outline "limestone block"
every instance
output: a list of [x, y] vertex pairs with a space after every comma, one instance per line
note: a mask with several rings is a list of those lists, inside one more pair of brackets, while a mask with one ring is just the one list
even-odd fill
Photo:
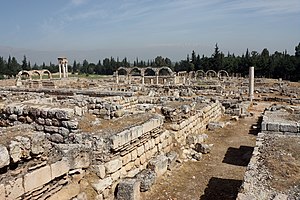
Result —
[[140, 191], [143, 192], [148, 191], [155, 182], [156, 180], [156, 176], [155, 172], [149, 169], [145, 169], [143, 170], [136, 175], [135, 178], [140, 181], [141, 185], [140, 186]]
[[44, 126], [44, 128], [45, 132], [54, 133], [58, 133], [58, 127], [54, 126]]
[[56, 134], [51, 134], [50, 139], [52, 142], [59, 143], [63, 143], [64, 141], [64, 139], [62, 135], [55, 133]]
[[145, 153], [141, 155], [140, 158], [140, 163], [143, 165], [146, 161], [146, 154]]
[[178, 154], [174, 151], [172, 151], [166, 154], [166, 155], [168, 159], [168, 169], [172, 169], [176, 164], [176, 160], [178, 159]]
[[18, 120], [18, 116], [16, 114], [13, 114], [9, 115], [8, 119], [13, 121], [17, 121]]
[[16, 199], [24, 194], [25, 192], [23, 185], [23, 178], [20, 178], [10, 181], [9, 182], [6, 186], [5, 184], [5, 191], [6, 191], [5, 193], [7, 197], [6, 199], [10, 200], [15, 199]]
[[204, 144], [199, 143], [195, 144], [195, 150], [198, 152], [205, 154], [210, 153], [210, 152], [212, 148], [213, 144]]
[[40, 116], [44, 118], [47, 118], [47, 115], [49, 108], [44, 108], [44, 107], [40, 109]]
[[10, 161], [10, 157], [8, 151], [6, 147], [0, 144], [0, 169], [8, 165], [9, 165]]
[[20, 143], [15, 141], [11, 141], [9, 145], [9, 150], [10, 156], [12, 160], [14, 163], [18, 162], [21, 158], [22, 156], [22, 152], [21, 145]]
[[153, 129], [154, 129], [153, 121], [151, 120], [148, 121], [143, 124], [142, 125], [143, 129], [143, 133], [146, 133], [152, 130]]
[[44, 125], [45, 123], [45, 119], [40, 117], [38, 118], [37, 118], [36, 122], [41, 125]]
[[145, 152], [144, 145], [140, 145], [142, 146], [137, 147], [137, 155], [140, 156]]
[[93, 188], [97, 191], [98, 194], [100, 194], [107, 188], [111, 185], [113, 181], [111, 177], [106, 177], [108, 178], [98, 180], [91, 184]]
[[52, 126], [52, 120], [48, 118], [46, 118], [45, 121], [45, 125], [50, 126]]
[[83, 109], [77, 106], [75, 106], [74, 109], [74, 114], [78, 116], [82, 116], [83, 114]]
[[65, 109], [60, 109], [56, 111], [55, 115], [57, 119], [66, 120], [71, 119], [74, 115], [74, 110], [70, 108], [63, 108]]
[[32, 142], [31, 147], [31, 152], [34, 154], [39, 154], [44, 152], [44, 145], [45, 137], [45, 133], [39, 132], [32, 134], [31, 144]]
[[63, 136], [66, 137], [68, 136], [70, 132], [69, 129], [63, 127], [59, 127], [58, 129], [58, 133]]
[[78, 121], [72, 120], [70, 121], [62, 121], [62, 125], [67, 128], [72, 129], [78, 129]]
[[263, 121], [261, 124], [261, 131], [267, 131], [267, 123]]
[[122, 160], [122, 164], [123, 166], [130, 162], [131, 160], [131, 153], [129, 153], [125, 155], [121, 158]]
[[131, 153], [131, 160], [134, 161], [137, 157], [137, 151], [135, 148]]
[[117, 193], [117, 200], [140, 200], [140, 181], [139, 181], [136, 179], [124, 179], [118, 184]]
[[126, 167], [124, 167], [126, 171], [130, 171], [135, 165], [135, 162], [129, 162], [129, 163], [124, 166]]
[[104, 178], [106, 174], [105, 171], [105, 166], [103, 165], [95, 165], [91, 166], [92, 171], [96, 173], [98, 177], [100, 177], [102, 179]]
[[25, 192], [28, 192], [34, 190], [34, 189], [42, 186], [47, 183], [51, 181], [51, 169], [49, 165], [47, 165], [32, 172], [25, 175], [24, 178], [24, 186]]
[[146, 142], [144, 145], [145, 151], [148, 151], [150, 148], [150, 141]]
[[143, 134], [143, 127], [141, 126], [137, 126], [132, 128], [131, 129], [131, 140], [137, 139], [137, 138], [142, 136]]
[[163, 155], [160, 155], [155, 158], [149, 161], [148, 166], [148, 168], [152, 170], [156, 173], [158, 177], [164, 174], [167, 170], [168, 163], [168, 159], [167, 157]]
[[4, 200], [5, 198], [5, 186], [2, 184], [0, 184], [0, 199]]
[[278, 132], [279, 130], [279, 124], [277, 123], [272, 123], [268, 122], [267, 126], [267, 130], [269, 131], [273, 131]]
[[110, 174], [115, 172], [121, 168], [122, 166], [122, 160], [118, 158], [113, 160], [112, 160], [106, 163], [105, 163], [104, 167], [105, 165], [106, 172]]
[[76, 153], [74, 154], [76, 155], [71, 155], [70, 159], [69, 157], [70, 169], [75, 169], [88, 168], [90, 165], [90, 158], [88, 152], [78, 152]]
[[224, 122], [211, 122], [209, 123], [208, 124], [208, 130], [213, 130], [217, 129], [222, 128], [226, 125], [225, 124]]
[[60, 120], [56, 119], [57, 118], [52, 118], [51, 123], [53, 126], [61, 126], [61, 124]]
[[282, 132], [286, 132], [297, 133], [298, 131], [298, 129], [297, 124], [285, 123], [280, 123], [280, 131]]
[[111, 177], [113, 181], [115, 181], [119, 179], [121, 174], [121, 170], [119, 170], [115, 172], [110, 175], [110, 177]]
[[67, 173], [70, 169], [69, 162], [65, 159], [62, 160], [57, 162], [50, 165], [51, 169], [52, 180], [53, 179], [57, 177], [59, 177]]
[[138, 158], [140, 157], [136, 158], [134, 162], [136, 167], [139, 167], [140, 165], [140, 158]]

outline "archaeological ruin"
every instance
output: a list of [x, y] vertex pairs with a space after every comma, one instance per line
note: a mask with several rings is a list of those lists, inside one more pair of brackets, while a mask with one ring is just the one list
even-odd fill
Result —
[[[246, 153], [250, 155], [249, 160], [243, 167], [243, 180], [239, 182], [237, 191], [230, 199], [287, 199], [293, 196], [300, 197], [300, 179], [296, 178], [299, 173], [299, 152], [287, 153], [292, 147], [285, 150], [286, 144], [291, 144], [292, 139], [300, 144], [300, 84], [287, 81], [261, 78], [254, 78], [254, 67], [250, 67], [248, 77], [235, 76], [223, 70], [217, 72], [212, 70], [206, 71], [174, 72], [168, 67], [155, 68], [121, 67], [112, 76], [101, 79], [93, 79], [68, 77], [68, 60], [64, 57], [59, 57], [59, 79], [46, 70], [21, 71], [15, 80], [0, 80], [0, 200], [19, 199], [47, 199], [51, 200], [64, 199], [82, 200], [91, 199], [123, 199], [134, 200], [156, 198], [150, 196], [158, 181], [175, 172], [181, 170], [180, 166], [190, 163], [203, 163], [210, 157], [213, 161], [214, 149], [218, 147], [210, 138], [214, 131], [220, 131], [228, 126], [246, 123], [242, 120], [253, 119], [258, 122], [253, 129], [257, 131], [252, 149]], [[269, 170], [275, 168], [276, 157], [272, 161], [269, 149], [280, 140], [289, 141], [278, 147], [282, 154], [280, 158], [293, 160], [295, 170], [282, 179], [294, 178], [286, 187], [278, 187], [269, 182], [274, 176], [279, 183], [282, 177]], [[193, 176], [191, 180], [197, 181], [197, 175]], [[207, 168], [213, 168], [217, 165], [208, 165]], [[263, 112], [255, 111], [261, 108]], [[236, 128], [235, 132], [242, 131]], [[284, 167], [282, 162], [280, 169]]]

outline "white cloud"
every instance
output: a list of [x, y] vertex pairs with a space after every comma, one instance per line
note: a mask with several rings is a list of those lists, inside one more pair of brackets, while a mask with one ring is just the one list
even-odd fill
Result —
[[80, 5], [85, 3], [89, 0], [71, 0], [71, 2], [72, 4], [78, 6], [76, 5]]

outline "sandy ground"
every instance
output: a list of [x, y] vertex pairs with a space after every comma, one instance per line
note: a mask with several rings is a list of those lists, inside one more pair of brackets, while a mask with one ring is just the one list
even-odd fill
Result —
[[148, 192], [142, 193], [142, 199], [149, 200], [157, 199], [166, 200], [179, 200], [183, 199], [200, 200], [209, 200], [207, 199], [218, 200], [235, 199], [239, 189], [242, 183], [246, 167], [250, 159], [255, 143], [255, 134], [258, 132], [251, 127], [257, 124], [260, 114], [267, 105], [264, 103], [260, 103], [257, 105], [252, 107], [250, 112], [254, 113], [254, 117], [247, 117], [238, 121], [230, 121], [230, 124], [224, 128], [216, 131], [208, 131], [205, 133], [209, 135], [207, 143], [215, 144], [210, 154], [204, 155], [202, 161], [191, 161], [185, 162], [180, 166], [168, 172], [158, 179], [155, 185]]

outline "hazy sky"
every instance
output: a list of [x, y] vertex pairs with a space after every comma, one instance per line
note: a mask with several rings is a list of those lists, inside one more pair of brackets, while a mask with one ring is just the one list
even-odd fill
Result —
[[187, 54], [194, 50], [201, 55], [203, 54], [209, 56], [213, 53], [214, 45], [218, 43], [220, 50], [225, 53], [230, 52], [240, 55], [245, 52], [247, 48], [261, 52], [263, 48], [268, 48], [270, 52], [287, 50], [290, 54], [294, 54], [294, 48], [300, 41], [300, 0], [1, 0], [0, 19], [0, 55], [5, 57], [9, 54], [17, 57], [20, 62], [24, 53], [32, 62], [56, 62], [56, 57], [64, 55], [73, 60], [81, 61], [85, 58], [92, 62], [96, 62], [100, 59], [110, 56], [123, 58], [128, 57], [132, 62], [135, 57], [143, 59], [152, 59], [158, 55], [171, 58], [172, 61], [177, 61], [185, 58]]

